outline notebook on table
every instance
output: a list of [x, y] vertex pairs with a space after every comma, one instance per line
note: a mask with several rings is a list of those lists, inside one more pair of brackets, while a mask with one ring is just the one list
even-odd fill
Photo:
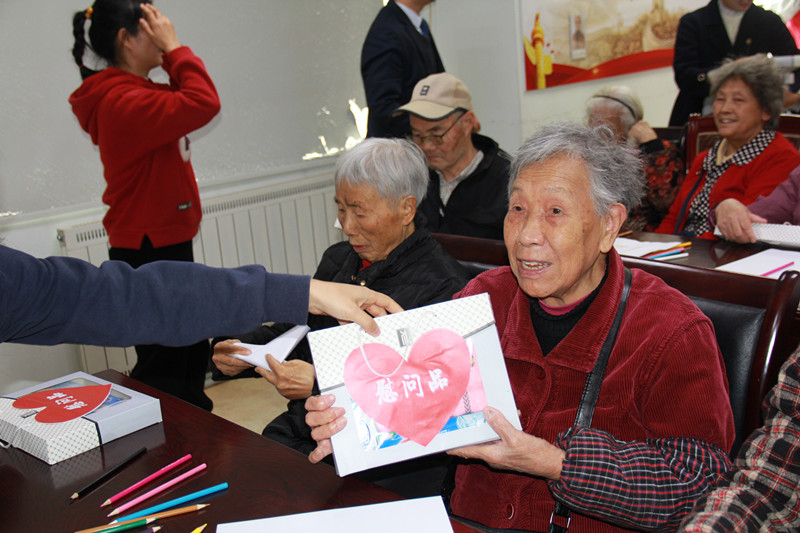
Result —
[[[756, 236], [757, 240], [772, 245], [790, 248], [800, 248], [800, 226], [796, 225], [782, 224], [769, 224], [753, 223], [752, 226]], [[714, 234], [719, 237], [723, 237], [718, 228], [715, 228]]]

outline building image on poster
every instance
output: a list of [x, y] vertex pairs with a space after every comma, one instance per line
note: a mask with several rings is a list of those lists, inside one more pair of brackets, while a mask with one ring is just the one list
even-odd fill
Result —
[[591, 2], [584, 0], [566, 0], [559, 2], [549, 2], [545, 0], [520, 0], [520, 8], [524, 51], [526, 90], [534, 90], [665, 67], [671, 67], [675, 37], [680, 17], [707, 4], [707, 0], [602, 0]]

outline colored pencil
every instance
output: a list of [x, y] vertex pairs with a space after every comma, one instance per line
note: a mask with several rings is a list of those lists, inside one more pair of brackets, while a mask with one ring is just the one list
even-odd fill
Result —
[[147, 447], [142, 447], [118, 464], [110, 469], [88, 484], [71, 495], [71, 501], [73, 501], [93, 490], [107, 480], [147, 451]]
[[133, 519], [149, 516], [155, 516], [154, 513], [158, 513], [163, 510], [172, 508], [187, 502], [227, 489], [228, 483], [222, 483], [169, 501], [161, 504], [156, 505], [128, 515], [119, 518], [113, 522], [121, 522]]
[[142, 533], [155, 533], [161, 530], [161, 528], [160, 526], [156, 526], [147, 529], [141, 532]]
[[651, 252], [642, 256], [644, 258], [651, 258], [654, 256], [662, 254], [666, 252], [672, 251], [678, 248], [686, 248], [691, 247], [692, 243], [688, 240], [687, 242], [679, 243], [667, 248]]
[[771, 275], [787, 268], [793, 265], [794, 265], [794, 261], [792, 261], [788, 263], [779, 267], [766, 272], [760, 275], [762, 276], [762, 277]]
[[180, 482], [203, 470], [208, 466], [204, 463], [169, 481], [134, 499], [129, 502], [118, 507], [108, 514], [107, 517], [115, 516], [136, 505], [154, 496]]
[[653, 259], [657, 261], [666, 261], [685, 258], [689, 257], [689, 253], [679, 253], [677, 254], [662, 255], [649, 259]]
[[196, 511], [211, 505], [209, 504], [197, 504], [181, 508], [127, 520], [114, 521], [104, 525], [78, 531], [74, 533], [104, 533], [110, 528], [131, 524], [142, 525], [142, 520], [147, 524], [160, 519]]
[[633, 232], [632, 230], [626, 230], [628, 231], [624, 231], [618, 234], [617, 237], [625, 237], [630, 235], [634, 233]]
[[667, 256], [680, 254], [685, 251], [685, 248], [681, 247], [674, 249], [656, 254], [645, 256], [645, 258], [650, 259], [656, 259]]
[[204, 525], [200, 526], [192, 531], [191, 533], [202, 533], [207, 526], [207, 524], [202, 524]]
[[191, 459], [191, 454], [188, 454], [160, 469], [154, 473], [144, 478], [135, 484], [112, 496], [104, 502], [101, 506], [102, 507], [109, 505], [124, 497], [171, 470]]
[[74, 533], [112, 533], [147, 525], [155, 521], [155, 517], [151, 519], [143, 518], [142, 519], [127, 521], [123, 523], [115, 524], [114, 523], [83, 530], [77, 531]]
[[146, 519], [158, 520], [192, 512], [198, 511], [211, 505], [207, 503], [202, 504], [196, 504], [176, 509], [173, 509], [138, 518], [135, 520]]

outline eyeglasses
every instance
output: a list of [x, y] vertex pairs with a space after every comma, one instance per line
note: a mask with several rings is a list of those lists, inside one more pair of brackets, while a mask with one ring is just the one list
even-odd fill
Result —
[[462, 112], [459, 116], [442, 134], [433, 134], [424, 136], [416, 134], [413, 134], [408, 138], [420, 147], [427, 141], [431, 142], [433, 145], [438, 146], [443, 145], [445, 137], [449, 132], [460, 120], [467, 112]]

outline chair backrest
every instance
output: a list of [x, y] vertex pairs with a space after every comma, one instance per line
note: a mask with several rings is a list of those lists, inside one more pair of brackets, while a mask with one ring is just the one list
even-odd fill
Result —
[[[745, 438], [762, 423], [761, 404], [767, 393], [777, 381], [779, 369], [795, 348], [790, 328], [800, 301], [800, 274], [794, 271], [786, 271], [777, 281], [769, 279], [637, 258], [623, 257], [624, 264], [630, 268], [639, 268], [661, 278], [669, 285], [687, 295], [712, 321], [719, 346], [725, 361], [736, 430], [736, 438], [732, 452], [736, 452]], [[442, 234], [433, 235], [453, 257], [467, 266], [474, 275], [488, 269], [508, 264], [508, 258], [503, 241]], [[681, 391], [676, 383], [676, 394]]]
[[[708, 115], [691, 114], [688, 120], [685, 147], [686, 164], [687, 168], [691, 165], [698, 154], [710, 148], [719, 136], [712, 116]], [[777, 130], [781, 132], [794, 146], [800, 148], [800, 116], [784, 114], [780, 116]]]
[[443, 246], [448, 253], [464, 266], [472, 278], [485, 270], [509, 264], [507, 251], [504, 242], [500, 240], [489, 239], [442, 233], [432, 233], [433, 237]]
[[794, 271], [785, 272], [778, 281], [770, 279], [635, 258], [624, 257], [623, 262], [630, 268], [639, 268], [661, 278], [669, 285], [687, 295], [712, 321], [719, 346], [725, 362], [736, 431], [736, 438], [731, 454], [736, 453], [744, 439], [762, 423], [761, 405], [768, 391], [777, 381], [779, 369], [795, 348], [790, 339], [789, 331], [800, 300], [800, 274]]
[[668, 126], [666, 127], [654, 127], [652, 128], [656, 133], [660, 139], [666, 140], [672, 143], [676, 144], [680, 144], [684, 133], [684, 126]]

